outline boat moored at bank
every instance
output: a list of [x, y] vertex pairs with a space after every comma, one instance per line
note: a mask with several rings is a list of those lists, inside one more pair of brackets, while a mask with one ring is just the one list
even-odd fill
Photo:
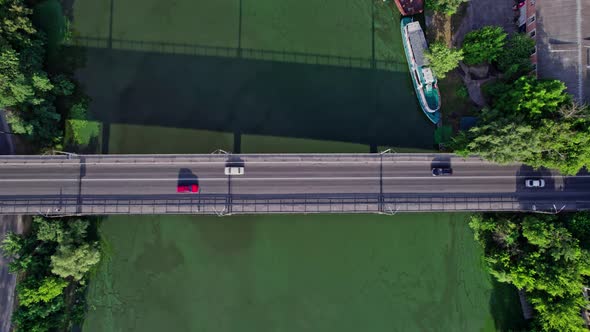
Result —
[[411, 18], [404, 17], [401, 21], [401, 30], [403, 43], [413, 85], [421, 108], [425, 115], [436, 125], [441, 119], [440, 106], [441, 100], [436, 77], [429, 65], [428, 60], [424, 53], [429, 49], [422, 29], [419, 23]]

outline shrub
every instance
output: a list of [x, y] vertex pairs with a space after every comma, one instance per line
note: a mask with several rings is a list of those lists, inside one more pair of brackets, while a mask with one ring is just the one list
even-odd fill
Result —
[[97, 137], [100, 131], [100, 125], [96, 122], [88, 120], [87, 111], [87, 102], [80, 102], [73, 105], [70, 111], [70, 118], [68, 121], [69, 133], [71, 134], [71, 138], [74, 143], [78, 145], [88, 145], [92, 138]]
[[436, 11], [441, 12], [445, 14], [450, 15], [454, 14], [462, 3], [467, 2], [467, 0], [426, 0], [426, 7]]

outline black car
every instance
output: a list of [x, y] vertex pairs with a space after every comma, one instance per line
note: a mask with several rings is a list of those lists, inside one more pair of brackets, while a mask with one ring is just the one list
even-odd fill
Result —
[[449, 176], [453, 174], [452, 168], [432, 168], [432, 175], [435, 176]]

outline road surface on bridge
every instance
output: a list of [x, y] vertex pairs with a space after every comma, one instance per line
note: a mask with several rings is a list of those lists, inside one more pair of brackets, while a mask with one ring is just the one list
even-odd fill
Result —
[[[481, 195], [502, 193], [529, 198], [539, 196], [546, 200], [565, 201], [581, 201], [590, 196], [590, 176], [584, 175], [565, 177], [548, 170], [538, 171], [519, 165], [496, 165], [477, 158], [462, 158], [451, 155], [438, 154], [426, 155], [369, 154], [355, 155], [328, 155], [239, 155], [115, 156], [84, 156], [32, 158], [21, 156], [0, 159], [0, 199], [35, 197], [77, 197], [82, 200], [87, 197], [97, 197], [117, 199], [122, 196], [150, 196], [171, 199], [176, 197], [216, 195], [261, 195], [274, 196], [301, 194], [311, 195], [320, 194], [342, 195], [362, 193], [367, 194], [392, 194], [439, 195], [474, 194]], [[176, 186], [180, 183], [199, 183], [200, 194], [176, 194]], [[224, 167], [230, 165], [244, 165], [245, 174], [238, 176], [225, 176]], [[524, 188], [526, 178], [545, 178], [546, 188]], [[432, 177], [432, 167], [453, 167], [453, 176]]]

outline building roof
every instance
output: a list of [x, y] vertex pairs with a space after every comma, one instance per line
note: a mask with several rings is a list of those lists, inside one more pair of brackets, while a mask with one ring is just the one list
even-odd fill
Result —
[[542, 78], [558, 79], [565, 82], [569, 92], [580, 102], [590, 102], [590, 0], [536, 0], [534, 5], [536, 9], [536, 25], [537, 51], [537, 68], [538, 76]]

